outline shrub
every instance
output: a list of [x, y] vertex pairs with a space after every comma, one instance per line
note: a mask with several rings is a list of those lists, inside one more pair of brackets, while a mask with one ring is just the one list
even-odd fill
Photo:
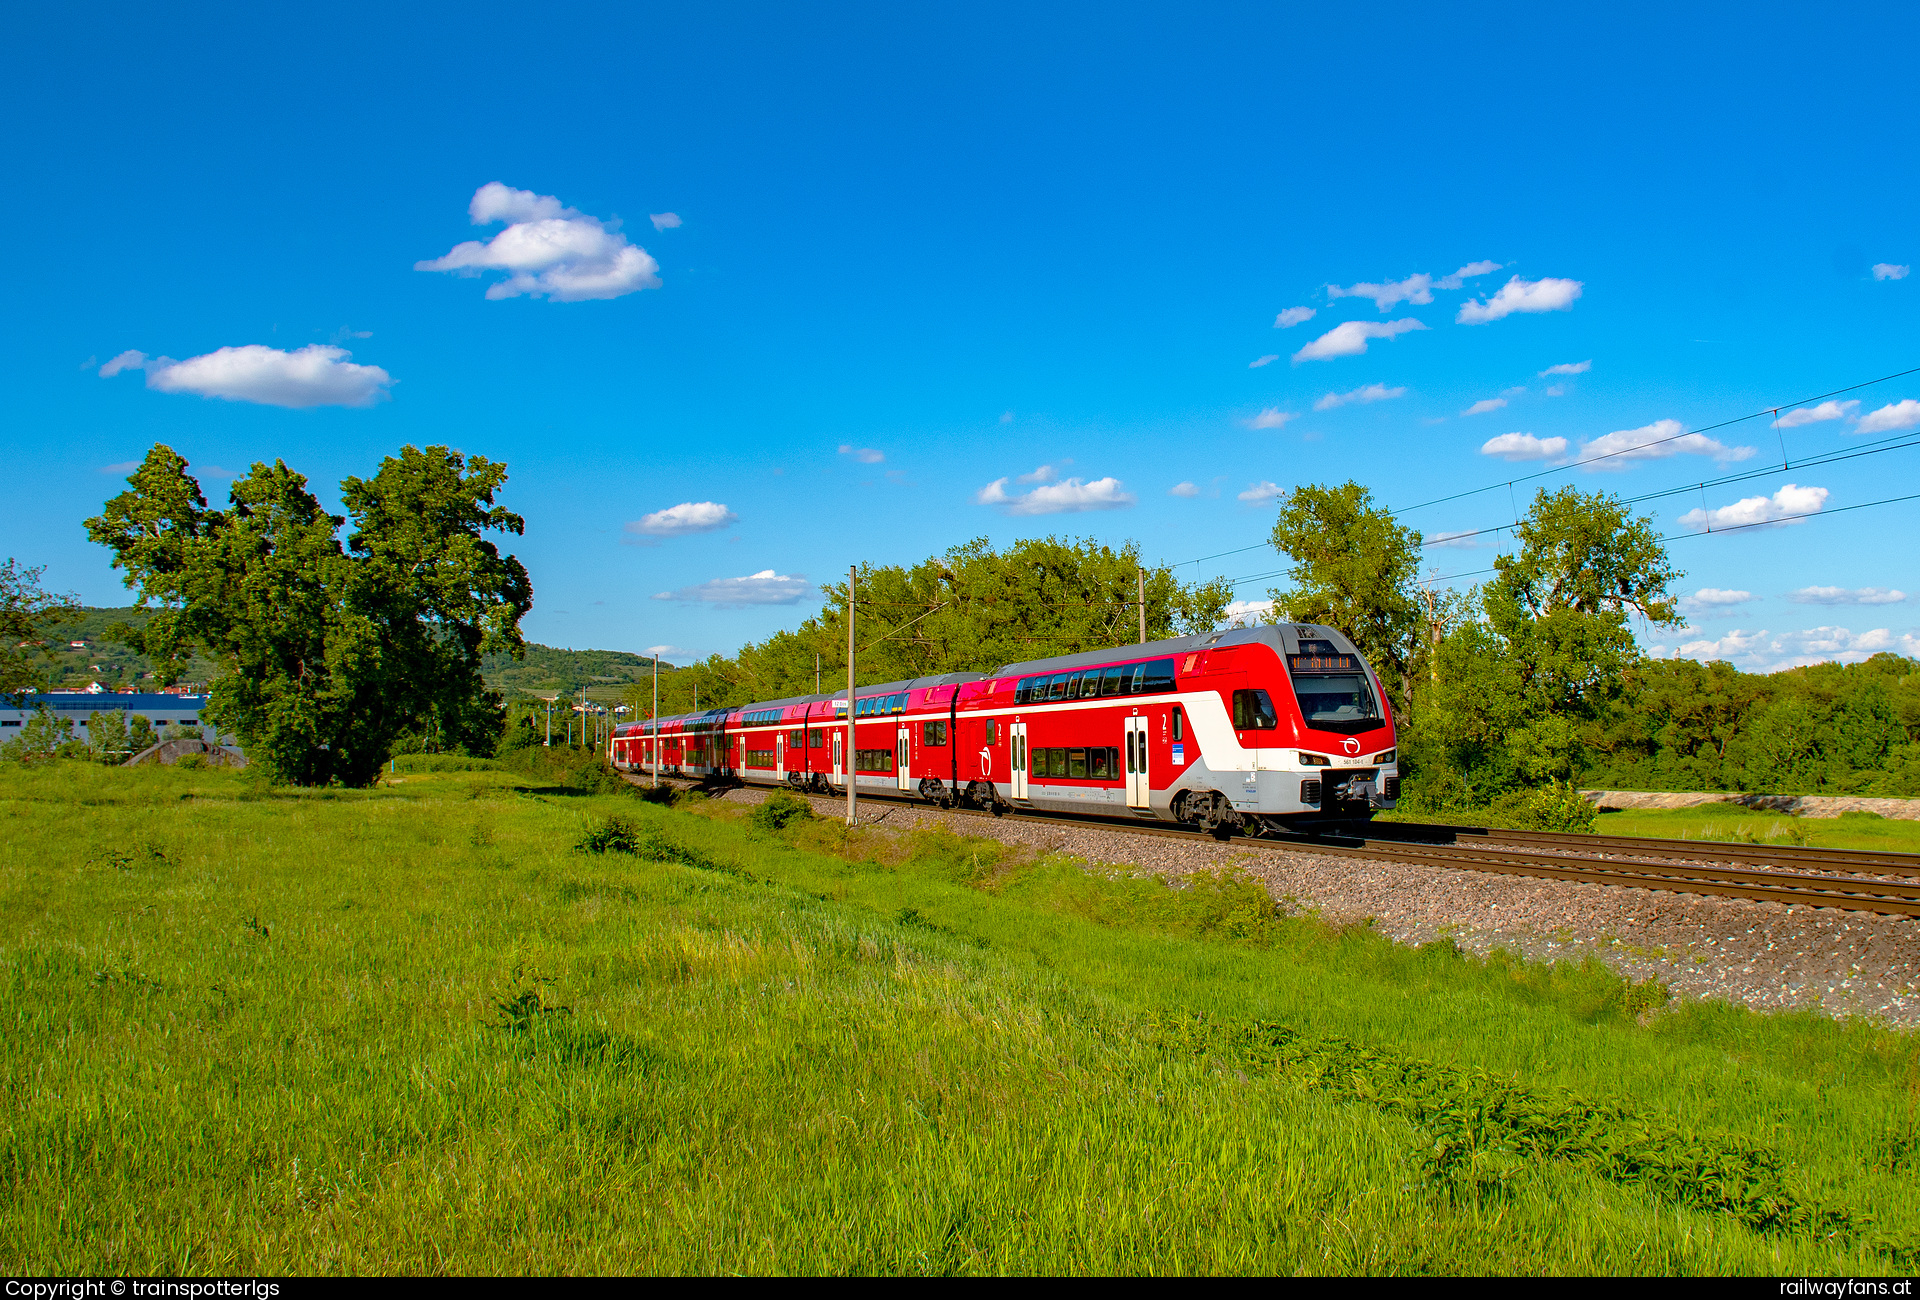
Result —
[[795, 821], [804, 822], [812, 819], [814, 815], [811, 805], [804, 799], [784, 790], [777, 790], [753, 809], [748, 818], [750, 825], [759, 830], [777, 833]]
[[1571, 784], [1550, 783], [1545, 786], [1510, 792], [1493, 800], [1486, 809], [1488, 821], [1514, 829], [1591, 833], [1598, 815], [1596, 806], [1583, 798]]
[[613, 852], [632, 854], [639, 852], [641, 845], [641, 836], [636, 827], [626, 819], [615, 816], [604, 819], [590, 828], [575, 846], [579, 851], [598, 854]]
[[200, 770], [207, 766], [206, 758], [203, 754], [195, 752], [185, 754], [179, 757], [172, 766], [182, 770]]

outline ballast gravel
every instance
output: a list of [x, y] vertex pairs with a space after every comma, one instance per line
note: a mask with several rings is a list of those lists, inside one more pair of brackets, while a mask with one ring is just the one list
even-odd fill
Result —
[[[1365, 861], [1303, 851], [1137, 835], [1085, 823], [999, 819], [900, 803], [873, 801], [860, 805], [860, 824], [888, 832], [940, 825], [956, 832], [1171, 878], [1233, 866], [1260, 880], [1287, 911], [1315, 911], [1334, 924], [1371, 921], [1378, 933], [1410, 946], [1449, 937], [1464, 950], [1484, 956], [1500, 948], [1534, 960], [1579, 960], [1591, 954], [1630, 980], [1659, 980], [1679, 999], [1721, 1000], [1761, 1010], [1803, 1009], [1841, 1017], [1865, 1017], [1903, 1028], [1920, 1024], [1920, 931], [1913, 918], [1428, 866]], [[845, 799], [807, 796], [820, 816], [844, 817]], [[770, 791], [741, 787], [717, 796], [728, 802], [759, 803]]]

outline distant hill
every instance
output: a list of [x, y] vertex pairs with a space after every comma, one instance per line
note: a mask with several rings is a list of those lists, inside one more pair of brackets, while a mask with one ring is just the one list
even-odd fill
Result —
[[[119, 686], [158, 687], [158, 678], [149, 659], [108, 638], [108, 627], [118, 623], [141, 628], [155, 611], [137, 607], [83, 607], [76, 616], [47, 627], [54, 687], [81, 688], [96, 680], [109, 689]], [[180, 682], [203, 685], [211, 681], [218, 671], [211, 662], [197, 655], [190, 660]], [[78, 647], [69, 644], [76, 641], [86, 643]]]
[[[158, 686], [150, 659], [108, 639], [108, 628], [117, 623], [141, 628], [155, 611], [136, 607], [84, 607], [76, 616], [46, 630], [53, 667], [53, 686], [79, 689], [96, 680], [109, 690], [118, 686]], [[585, 686], [597, 697], [608, 695], [630, 682], [650, 679], [653, 660], [634, 653], [603, 650], [567, 650], [529, 643], [524, 660], [516, 661], [504, 654], [485, 657], [481, 668], [487, 683], [511, 697], [576, 692]], [[186, 683], [209, 684], [220, 671], [212, 662], [195, 655], [180, 680]], [[673, 671], [673, 666], [662, 661], [660, 669], [663, 678]], [[85, 642], [77, 647], [64, 643]]]
[[[517, 661], [504, 654], [489, 656], [482, 661], [482, 670], [487, 682], [511, 698], [533, 694], [574, 693], [584, 687], [600, 698], [631, 682], [650, 680], [654, 662], [646, 656], [620, 651], [598, 650], [565, 650], [529, 642], [524, 659]], [[673, 671], [673, 666], [663, 661], [659, 667], [663, 678]]]

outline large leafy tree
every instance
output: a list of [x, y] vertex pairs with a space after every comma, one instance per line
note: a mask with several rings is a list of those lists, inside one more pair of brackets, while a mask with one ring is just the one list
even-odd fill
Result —
[[1424, 606], [1416, 580], [1423, 538], [1374, 503], [1369, 490], [1352, 481], [1337, 487], [1312, 485], [1295, 488], [1282, 500], [1271, 538], [1274, 548], [1294, 561], [1287, 574], [1292, 587], [1270, 591], [1277, 620], [1333, 626], [1345, 634], [1368, 659], [1401, 709], [1406, 706], [1409, 684], [1423, 645]]
[[1648, 519], [1633, 516], [1615, 497], [1570, 489], [1539, 493], [1516, 531], [1518, 553], [1496, 560], [1496, 577], [1479, 592], [1484, 618], [1456, 628], [1441, 644], [1437, 688], [1417, 719], [1420, 748], [1436, 746], [1477, 797], [1548, 780], [1570, 780], [1579, 764], [1585, 736], [1609, 714], [1639, 656], [1629, 619], [1634, 613], [1665, 627], [1682, 623], [1668, 589], [1678, 576]]
[[40, 582], [45, 567], [20, 567], [12, 556], [0, 568], [0, 698], [17, 707], [25, 695], [41, 688], [45, 683], [43, 639], [50, 624], [77, 611], [77, 598], [45, 591]]
[[490, 745], [500, 703], [480, 679], [479, 656], [494, 651], [520, 652], [519, 620], [532, 605], [525, 569], [483, 537], [484, 531], [522, 532], [521, 518], [493, 504], [506, 467], [439, 447], [403, 449], [368, 480], [347, 478], [341, 494], [356, 526], [344, 548], [337, 534], [348, 518], [326, 513], [300, 476], [281, 462], [255, 465], [232, 485], [228, 510], [211, 509], [181, 456], [157, 445], [99, 516], [86, 522], [90, 537], [111, 549], [129, 587], [160, 607], [142, 628], [121, 633], [171, 680], [196, 646], [224, 670], [212, 685], [208, 714], [275, 778], [305, 784], [370, 784], [400, 732], [437, 727], [451, 742]]

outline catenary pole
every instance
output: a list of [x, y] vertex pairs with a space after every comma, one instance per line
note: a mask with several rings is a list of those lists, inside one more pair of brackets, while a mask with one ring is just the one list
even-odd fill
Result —
[[660, 763], [659, 748], [660, 742], [658, 728], [658, 671], [659, 665], [657, 651], [653, 663], [653, 698], [650, 725], [651, 742], [650, 749], [652, 774], [651, 785], [657, 789]]
[[855, 583], [857, 579], [857, 566], [850, 566], [848, 601], [847, 707], [846, 714], [845, 773], [847, 788], [847, 826], [852, 827], [857, 825], [855, 739], [855, 678], [856, 674], [855, 655]]
[[1138, 594], [1138, 614], [1139, 640], [1141, 644], [1145, 644], [1147, 640], [1146, 609], [1144, 587], [1144, 568], [1140, 566], [1137, 570]]

